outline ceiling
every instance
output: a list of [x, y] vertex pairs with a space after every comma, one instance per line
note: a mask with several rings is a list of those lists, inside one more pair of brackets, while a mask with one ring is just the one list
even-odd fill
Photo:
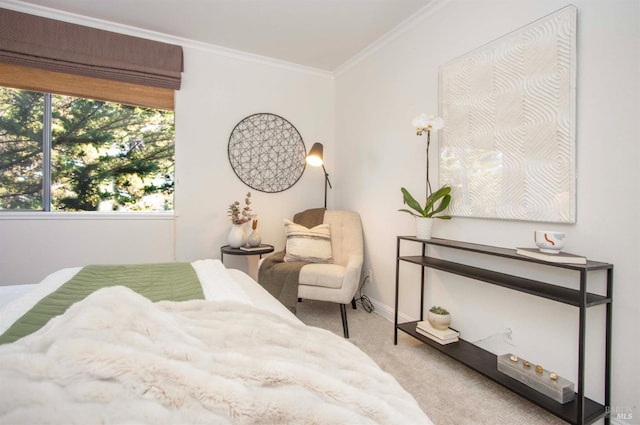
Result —
[[332, 72], [435, 0], [82, 0], [10, 0], [3, 2], [12, 5], [36, 5], [97, 19], [259, 55]]

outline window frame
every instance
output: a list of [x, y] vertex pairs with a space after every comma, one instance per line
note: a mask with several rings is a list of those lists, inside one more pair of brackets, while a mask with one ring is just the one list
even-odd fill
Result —
[[[52, 95], [60, 95], [88, 99], [82, 96], [69, 95], [62, 93], [43, 92], [42, 90], [29, 90], [43, 94], [43, 105], [42, 152], [42, 208], [38, 210], [0, 210], [0, 219], [61, 219], [77, 218], [96, 219], [118, 219], [147, 218], [167, 219], [175, 217], [175, 187], [174, 189], [173, 210], [151, 211], [51, 211], [52, 196], [51, 192], [52, 182], [52, 166], [51, 162], [52, 138], [52, 113], [53, 109], [52, 100]], [[140, 107], [148, 107], [152, 109], [159, 109], [174, 112], [174, 131], [175, 129], [175, 113], [173, 109], [153, 107], [142, 105], [132, 105]], [[101, 99], [89, 99], [93, 100], [103, 100], [107, 102], [126, 104], [125, 102], [119, 102]], [[9, 86], [3, 87], [21, 90], [28, 90]], [[174, 174], [175, 172], [175, 148], [174, 150]], [[0, 62], [0, 71], [4, 65]]]

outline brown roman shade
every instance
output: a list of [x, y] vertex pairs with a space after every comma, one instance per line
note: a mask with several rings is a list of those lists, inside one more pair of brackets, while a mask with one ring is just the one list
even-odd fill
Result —
[[174, 110], [174, 90], [169, 89], [81, 76], [0, 63], [0, 86], [3, 86], [32, 91], [45, 92], [85, 98], [167, 110]]
[[[42, 82], [52, 81], [51, 76], [77, 75], [87, 78], [76, 81], [75, 93], [59, 89], [61, 94], [84, 95], [81, 85], [89, 81], [94, 88], [102, 84], [106, 96], [84, 96], [107, 100], [119, 100], [108, 98], [114, 87], [124, 87], [125, 92], [134, 86], [140, 86], [139, 93], [145, 93], [145, 87], [173, 98], [173, 91], [180, 88], [183, 65], [182, 47], [65, 22], [0, 8], [0, 64], [9, 65], [0, 70], [0, 84], [10, 85], [5, 79], [13, 69], [33, 69], [31, 76], [40, 74], [35, 70], [45, 71], [37, 77], [35, 82], [28, 82], [29, 76], [19, 72], [8, 79], [23, 81], [20, 87], [14, 83], [13, 87], [55, 91], [55, 88], [42, 87]], [[125, 103], [146, 104], [130, 100]]]

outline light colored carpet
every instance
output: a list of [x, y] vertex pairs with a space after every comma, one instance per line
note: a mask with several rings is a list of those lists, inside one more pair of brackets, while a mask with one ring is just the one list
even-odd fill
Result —
[[[393, 375], [406, 390], [412, 394], [435, 425], [477, 425], [481, 424], [500, 425], [553, 425], [566, 423], [553, 415], [452, 359], [423, 344], [403, 332], [399, 332], [397, 347], [393, 343], [393, 324], [376, 313], [368, 313], [359, 305], [356, 311], [348, 305], [349, 340], [375, 360], [381, 368]], [[339, 307], [337, 304], [305, 300], [298, 304], [298, 317], [306, 324], [323, 328], [343, 336]]]

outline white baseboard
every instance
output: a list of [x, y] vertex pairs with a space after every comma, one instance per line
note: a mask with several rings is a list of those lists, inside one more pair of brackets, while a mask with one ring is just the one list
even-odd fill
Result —
[[[379, 301], [369, 297], [370, 301], [374, 306], [374, 312], [385, 319], [393, 323], [395, 313], [394, 308], [387, 305]], [[398, 318], [399, 323], [401, 323], [418, 320], [402, 313], [399, 313]]]

